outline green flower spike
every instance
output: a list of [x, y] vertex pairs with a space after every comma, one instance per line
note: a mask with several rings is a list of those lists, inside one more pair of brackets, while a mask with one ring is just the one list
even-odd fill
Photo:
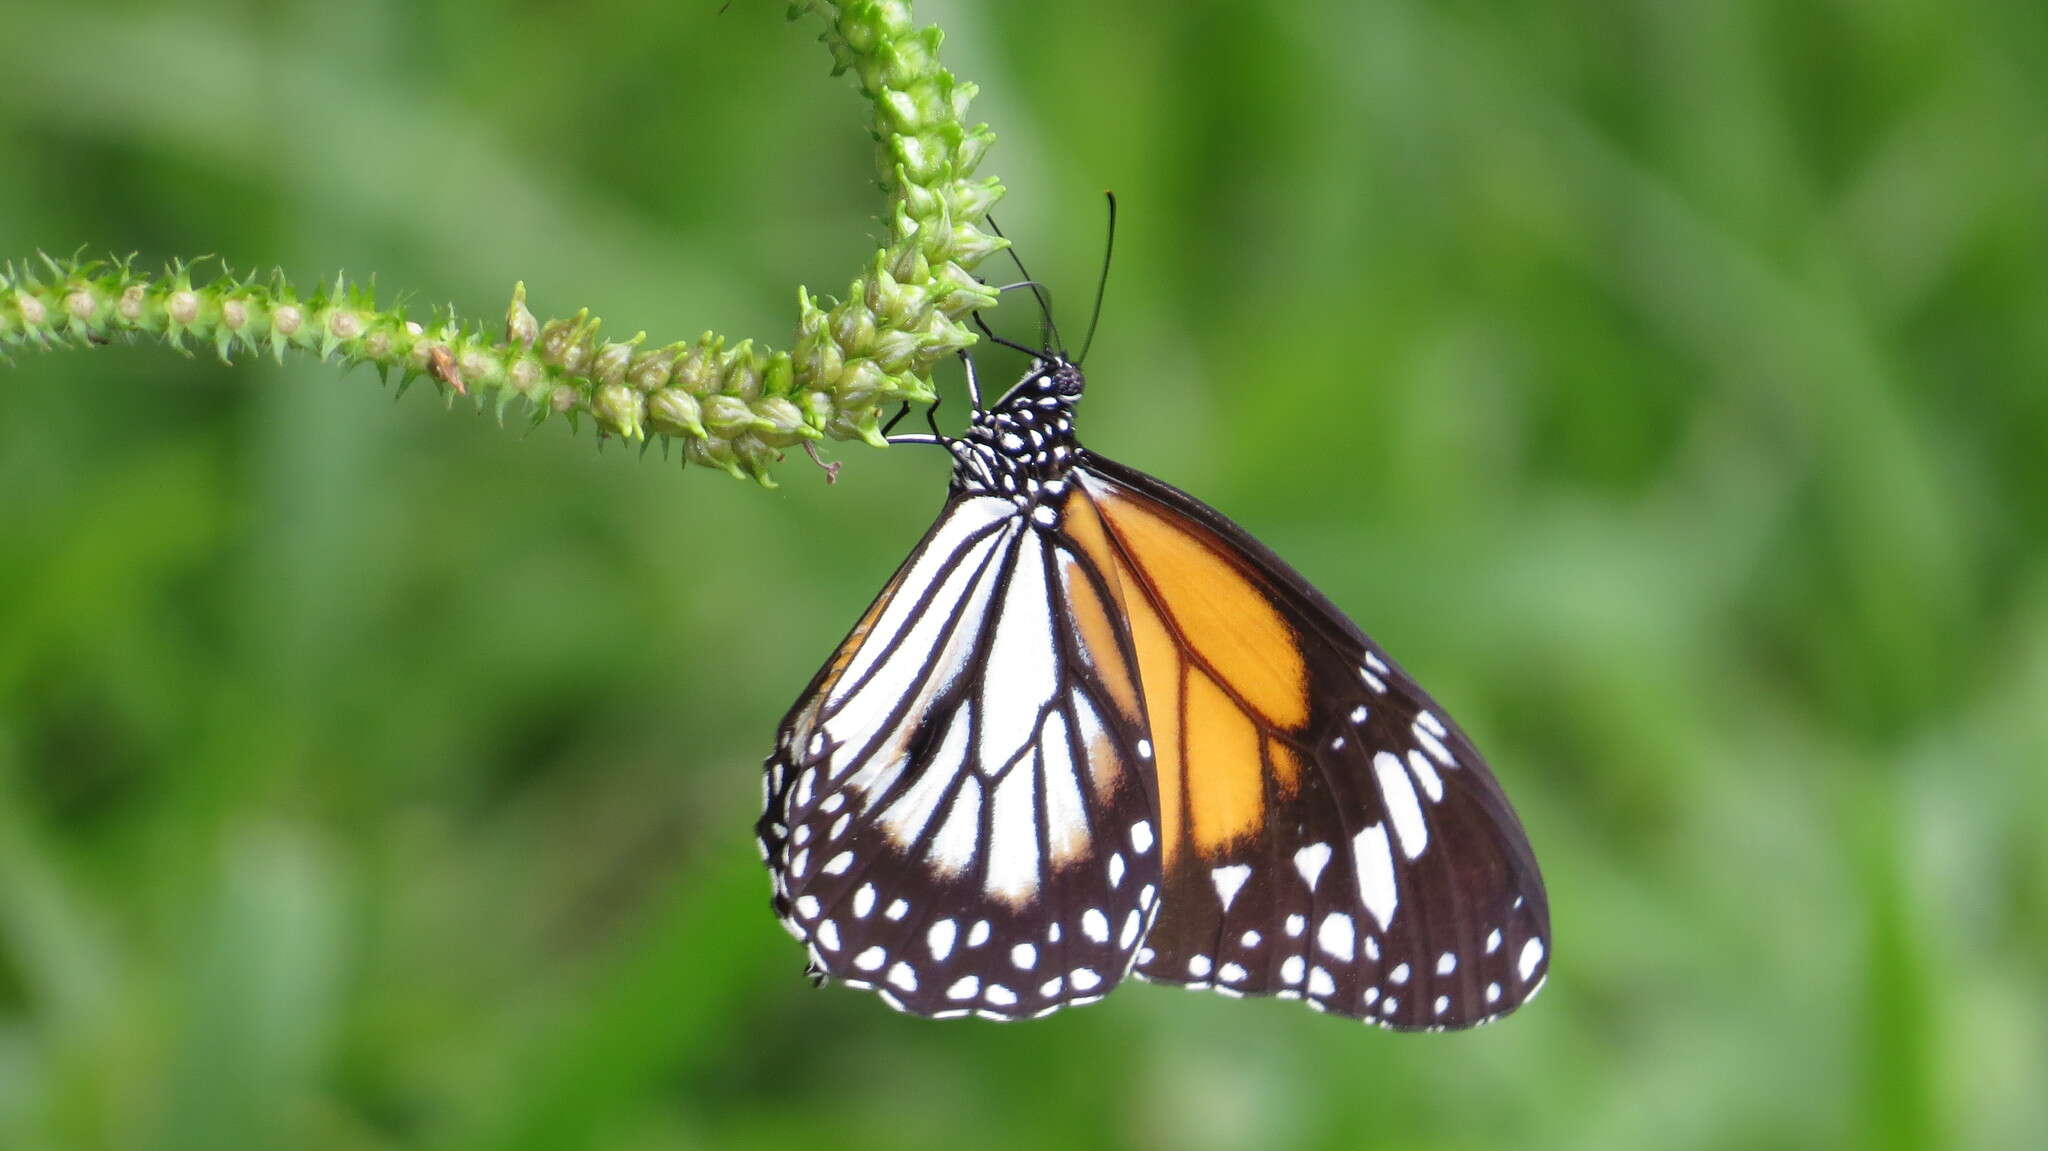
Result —
[[240, 352], [267, 353], [280, 362], [289, 350], [397, 375], [400, 393], [418, 378], [429, 378], [449, 397], [490, 405], [501, 421], [513, 399], [524, 400], [535, 423], [562, 414], [574, 428], [587, 413], [604, 435], [647, 444], [650, 436], [682, 442], [684, 460], [773, 486], [768, 470], [788, 449], [826, 438], [882, 444], [881, 414], [901, 402], [933, 402], [932, 369], [976, 340], [964, 320], [998, 299], [972, 270], [1005, 243], [979, 224], [1003, 190], [996, 180], [973, 177], [994, 136], [965, 118], [976, 87], [957, 80], [939, 64], [940, 30], [915, 27], [905, 0], [834, 3], [819, 1], [792, 4], [791, 19], [818, 14], [837, 73], [850, 73], [872, 105], [889, 240], [839, 300], [801, 290], [790, 352], [706, 334], [694, 341], [649, 349], [645, 332], [625, 341], [600, 340], [601, 321], [586, 311], [541, 323], [528, 308], [525, 283], [516, 285], [500, 331], [441, 312], [424, 324], [409, 319], [402, 304], [380, 309], [371, 286], [342, 279], [303, 299], [279, 272], [263, 282], [226, 271], [201, 284], [182, 260], [153, 275], [136, 272], [132, 259], [56, 261], [0, 271], [0, 351], [78, 347], [147, 335], [189, 355], [188, 340], [227, 362]]

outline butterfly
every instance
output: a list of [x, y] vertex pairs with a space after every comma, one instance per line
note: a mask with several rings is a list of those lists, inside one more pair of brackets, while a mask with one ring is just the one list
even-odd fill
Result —
[[766, 766], [759, 839], [780, 921], [807, 949], [811, 976], [877, 992], [892, 1008], [933, 1017], [1029, 1018], [1100, 999], [1127, 976], [1235, 995], [1274, 995], [1394, 1029], [1446, 1029], [1485, 1023], [1514, 1009], [1541, 988], [1549, 966], [1548, 903], [1535, 859], [1515, 814], [1478, 751], [1436, 703], [1328, 599], [1239, 526], [1190, 495], [1081, 447], [1072, 427], [1085, 376], [1062, 352], [1040, 350], [1018, 384], [985, 408], [967, 360], [976, 412], [964, 436], [897, 437], [945, 446], [954, 461], [949, 495], [935, 523], [784, 717]]

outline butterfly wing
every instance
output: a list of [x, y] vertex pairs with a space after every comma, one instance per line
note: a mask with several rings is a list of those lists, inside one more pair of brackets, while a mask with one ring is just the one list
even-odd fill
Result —
[[1160, 903], [1152, 795], [1138, 760], [1146, 722], [1128, 635], [1117, 624], [1121, 591], [1055, 531], [1009, 499], [962, 494], [951, 499], [927, 535], [784, 719], [766, 768], [765, 811], [757, 829], [783, 924], [809, 948], [813, 974], [876, 990], [894, 1007], [922, 1015], [1022, 1018], [1099, 998], [1124, 977]]
[[1089, 504], [1102, 532], [1085, 550], [1120, 579], [1155, 746], [1165, 906], [1140, 955], [1140, 977], [1224, 992], [1304, 997], [1312, 1006], [1402, 1029], [1461, 1027], [1496, 1019], [1534, 994], [1548, 969], [1548, 906], [1537, 865], [1517, 818], [1477, 750], [1424, 691], [1303, 578], [1219, 512], [1145, 474], [1090, 454], [1074, 472], [1080, 482], [1067, 505]]

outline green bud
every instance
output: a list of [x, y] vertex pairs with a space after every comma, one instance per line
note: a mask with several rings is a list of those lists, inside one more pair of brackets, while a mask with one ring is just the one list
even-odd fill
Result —
[[838, 380], [834, 389], [838, 404], [847, 407], [858, 407], [871, 404], [882, 396], [887, 385], [887, 375], [874, 360], [862, 359], [849, 364]]
[[547, 382], [546, 369], [540, 361], [529, 353], [517, 355], [507, 367], [507, 381], [511, 390], [530, 399], [540, 396], [540, 390]]
[[751, 339], [744, 339], [732, 349], [720, 388], [722, 392], [750, 401], [763, 393], [762, 373]]
[[841, 304], [833, 313], [833, 335], [841, 348], [848, 357], [867, 355], [875, 342], [877, 328], [873, 314], [856, 298]]
[[699, 338], [695, 347], [673, 366], [673, 383], [695, 395], [702, 396], [716, 391], [722, 381], [716, 365], [722, 340], [708, 332]]
[[780, 458], [779, 454], [753, 434], [737, 436], [732, 442], [732, 450], [743, 472], [765, 488], [774, 489], [777, 485], [770, 475], [770, 469]]
[[671, 377], [671, 367], [681, 354], [680, 346], [673, 345], [667, 348], [654, 349], [639, 353], [632, 360], [627, 370], [627, 381], [636, 389], [650, 393], [667, 387]]
[[756, 428], [757, 418], [746, 400], [733, 395], [715, 394], [701, 399], [700, 408], [703, 426], [715, 435], [729, 437]]
[[707, 434], [702, 422], [701, 408], [696, 398], [680, 388], [664, 388], [649, 395], [647, 401], [649, 423], [656, 430], [665, 434], [701, 438]]
[[[115, 310], [123, 322], [131, 325], [140, 323], [145, 318], [146, 288], [141, 284], [133, 284], [124, 289]], [[273, 330], [277, 322], [273, 315]]]
[[646, 411], [642, 395], [621, 382], [610, 382], [598, 387], [593, 396], [592, 411], [604, 425], [625, 440], [644, 439], [643, 421]]
[[776, 352], [769, 356], [762, 372], [762, 386], [764, 394], [770, 396], [783, 396], [790, 393], [794, 386], [794, 367], [791, 356], [785, 352]]
[[916, 360], [922, 344], [921, 332], [886, 331], [878, 341], [873, 360], [885, 371], [891, 374], [915, 369], [919, 366]]
[[541, 333], [538, 322], [526, 304], [527, 292], [524, 281], [516, 282], [512, 299], [507, 309], [505, 342], [521, 349], [532, 347]]
[[604, 344], [594, 357], [590, 373], [602, 383], [610, 384], [622, 382], [638, 346], [647, 338], [644, 331], [639, 333], [630, 341], [623, 343], [612, 342]]
[[91, 290], [85, 287], [79, 287], [67, 293], [64, 299], [64, 306], [75, 330], [95, 328], [100, 309], [99, 301]]
[[785, 397], [768, 397], [757, 401], [752, 405], [757, 421], [754, 433], [765, 443], [775, 447], [787, 447], [806, 439], [818, 438], [819, 433], [809, 426], [801, 409]]
[[732, 446], [728, 440], [715, 436], [699, 437], [684, 440], [684, 458], [700, 465], [719, 469], [739, 480], [748, 478], [747, 473], [742, 470]]

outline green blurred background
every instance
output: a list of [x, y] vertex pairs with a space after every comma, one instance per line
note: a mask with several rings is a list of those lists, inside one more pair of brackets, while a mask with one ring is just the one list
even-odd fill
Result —
[[[1489, 752], [1539, 848], [1554, 902], [1557, 964], [1546, 995], [1505, 1025], [1450, 1037], [1395, 1037], [1300, 1010], [1141, 986], [1038, 1024], [934, 1024], [891, 1014], [870, 995], [808, 988], [750, 844], [760, 760], [779, 715], [938, 507], [946, 470], [939, 453], [846, 447], [837, 487], [796, 458], [773, 493], [544, 429], [528, 437], [313, 363], [221, 365], [144, 345], [19, 359], [0, 384], [0, 1148], [70, 1149], [1262, 1148], [2025, 1147], [2048, 1121], [2048, 9], [2031, 0], [1195, 4], [925, 3], [1001, 139], [986, 168], [1012, 189], [998, 216], [1079, 327], [1101, 250], [1103, 188], [1125, 212], [1084, 429], [1091, 445], [1203, 495], [1291, 559], [1431, 685]], [[617, 329], [787, 337], [798, 283], [834, 292], [862, 265], [878, 227], [863, 107], [803, 25], [760, 0], [566, 3], [0, 0], [0, 248], [217, 255], [311, 279], [345, 268], [491, 318], [521, 277], [544, 313], [591, 305]], [[997, 318], [1028, 339], [1036, 315], [1014, 301]]]

